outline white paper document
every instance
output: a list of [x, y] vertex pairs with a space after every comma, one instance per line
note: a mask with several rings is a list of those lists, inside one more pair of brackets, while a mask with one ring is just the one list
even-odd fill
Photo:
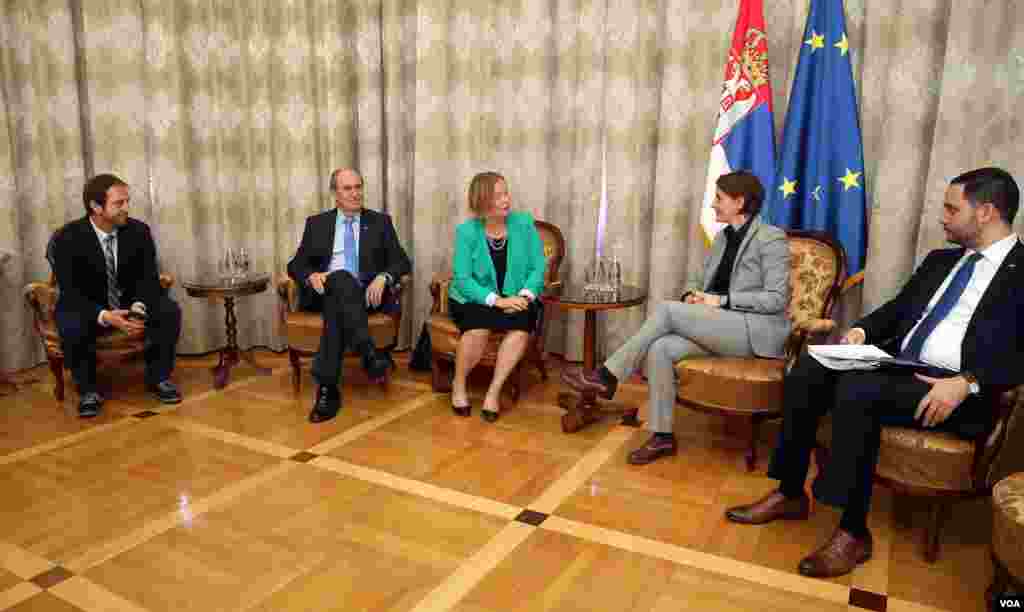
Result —
[[929, 368], [928, 364], [914, 360], [899, 358], [895, 358], [885, 351], [874, 345], [838, 344], [834, 345], [808, 345], [808, 353], [824, 367], [834, 370], [846, 370], [873, 369], [883, 364], [887, 365], [917, 368]]

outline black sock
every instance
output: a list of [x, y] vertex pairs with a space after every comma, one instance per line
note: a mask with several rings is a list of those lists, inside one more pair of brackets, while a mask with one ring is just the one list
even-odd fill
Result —
[[859, 539], [868, 536], [868, 530], [866, 522], [866, 517], [858, 512], [846, 510], [843, 514], [839, 524], [839, 528], [849, 533]]
[[783, 494], [788, 499], [795, 499], [805, 497], [805, 493], [802, 484], [799, 486], [787, 486], [787, 484], [784, 480], [779, 487], [779, 492]]
[[618, 380], [616, 376], [612, 373], [603, 365], [598, 369], [598, 373], [602, 379], [605, 384], [611, 386], [617, 385]]
[[660, 442], [669, 441], [674, 439], [674, 433], [670, 432], [655, 432], [654, 435], [656, 441]]

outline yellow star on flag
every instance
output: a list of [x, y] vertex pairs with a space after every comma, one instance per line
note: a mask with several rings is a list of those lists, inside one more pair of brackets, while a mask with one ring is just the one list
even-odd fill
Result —
[[854, 187], [860, 187], [858, 180], [862, 173], [860, 172], [854, 172], [848, 168], [846, 170], [846, 175], [837, 179], [844, 184], [844, 192]]
[[791, 195], [795, 194], [797, 183], [796, 179], [792, 181], [785, 177], [783, 177], [783, 183], [778, 189], [783, 192], [784, 199]]
[[848, 52], [849, 48], [849, 42], [845, 32], [844, 32], [841, 40], [833, 45], [835, 47], [841, 50], [841, 55], [846, 56]]
[[804, 43], [812, 47], [812, 54], [816, 49], [824, 48], [824, 36], [817, 33], [816, 31], [812, 30], [812, 37]]

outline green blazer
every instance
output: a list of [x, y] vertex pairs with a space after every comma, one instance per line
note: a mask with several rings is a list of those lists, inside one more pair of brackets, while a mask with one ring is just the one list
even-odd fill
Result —
[[463, 222], [456, 229], [453, 277], [448, 296], [457, 302], [486, 304], [486, 298], [492, 292], [504, 297], [515, 296], [523, 289], [527, 289], [535, 296], [540, 296], [543, 289], [546, 264], [542, 241], [535, 227], [533, 216], [529, 212], [516, 211], [510, 213], [507, 219], [507, 265], [504, 285], [501, 289], [497, 288], [496, 272], [489, 252], [483, 219], [473, 219]]

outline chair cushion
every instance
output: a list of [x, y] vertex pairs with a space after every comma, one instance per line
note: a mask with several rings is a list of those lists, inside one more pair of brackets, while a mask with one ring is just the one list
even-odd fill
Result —
[[[876, 468], [876, 475], [895, 482], [912, 486], [951, 492], [969, 491], [973, 488], [972, 466], [974, 454], [974, 443], [946, 432], [928, 431], [897, 427], [882, 427], [879, 461]], [[831, 423], [818, 431], [818, 440], [821, 445], [827, 447], [831, 446]]]
[[894, 427], [883, 427], [879, 460], [876, 472], [879, 476], [902, 483], [935, 489], [957, 491], [968, 491], [973, 488], [972, 465], [974, 454], [974, 445], [972, 441], [962, 439], [950, 433]]
[[993, 508], [994, 514], [992, 542], [993, 553], [1017, 581], [1024, 580], [1024, 473], [1016, 473], [1005, 478], [997, 483], [993, 489]]
[[679, 381], [677, 398], [681, 401], [729, 413], [742, 414], [761, 414], [782, 412], [782, 384], [785, 362], [779, 359], [719, 357], [701, 357], [683, 360], [675, 366]]
[[[104, 357], [103, 353], [129, 354], [142, 351], [144, 347], [144, 332], [129, 333], [113, 328], [102, 328], [97, 338], [97, 351], [99, 359]], [[46, 321], [41, 321], [40, 324], [47, 353], [51, 356], [63, 356], [59, 334], [54, 319]]]
[[[288, 313], [286, 317], [286, 334], [289, 347], [306, 352], [315, 353], [318, 349], [323, 326], [321, 313], [300, 311]], [[369, 334], [378, 348], [388, 347], [394, 344], [397, 333], [397, 327], [394, 320], [391, 316], [380, 313], [375, 313], [368, 316]]]
[[[427, 321], [427, 327], [431, 342], [432, 353], [444, 355], [454, 359], [460, 335], [458, 327], [446, 314], [433, 313]], [[489, 337], [488, 344], [481, 358], [482, 363], [492, 363], [496, 358], [499, 345], [505, 334], [501, 332], [492, 332]]]

